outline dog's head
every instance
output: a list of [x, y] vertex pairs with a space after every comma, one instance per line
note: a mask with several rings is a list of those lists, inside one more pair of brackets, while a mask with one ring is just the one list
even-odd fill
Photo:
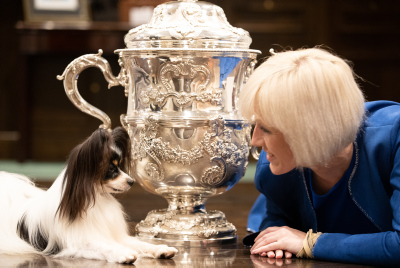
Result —
[[129, 168], [131, 149], [129, 136], [123, 127], [118, 127], [111, 132], [101, 128], [97, 129], [91, 136], [72, 150], [68, 159], [63, 184], [63, 193], [58, 211], [61, 217], [66, 217], [69, 222], [73, 222], [77, 217], [81, 217], [89, 207], [94, 205], [98, 194], [105, 195], [125, 192], [130, 189], [134, 181], [130, 176], [126, 174]]

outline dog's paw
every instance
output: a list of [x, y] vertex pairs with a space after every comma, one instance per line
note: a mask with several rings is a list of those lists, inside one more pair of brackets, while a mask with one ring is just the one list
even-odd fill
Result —
[[117, 262], [119, 263], [126, 264], [132, 264], [136, 261], [137, 257], [134, 255], [123, 255], [119, 256], [119, 258]]
[[136, 255], [130, 254], [126, 255], [120, 255], [118, 261], [118, 263], [129, 264], [133, 264], [136, 260], [137, 259]]
[[127, 264], [131, 264], [135, 262], [137, 258], [138, 253], [135, 251], [130, 249], [126, 249], [120, 250], [122, 249], [118, 250], [117, 250], [107, 256], [107, 261], [112, 262], [122, 263]]
[[158, 245], [155, 254], [154, 258], [168, 259], [174, 257], [178, 251], [177, 249], [173, 247], [169, 247], [165, 245]]

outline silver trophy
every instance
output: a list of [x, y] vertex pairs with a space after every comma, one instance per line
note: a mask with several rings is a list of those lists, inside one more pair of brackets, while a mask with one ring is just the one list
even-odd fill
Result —
[[128, 101], [127, 115], [121, 115], [121, 122], [131, 137], [133, 154], [129, 172], [145, 190], [168, 199], [169, 208], [150, 211], [145, 219], [136, 225], [136, 235], [143, 240], [166, 243], [173, 245], [219, 244], [237, 242], [236, 227], [228, 222], [221, 211], [205, 211], [206, 198], [223, 193], [233, 187], [244, 175], [249, 160], [251, 123], [243, 119], [237, 110], [239, 92], [253, 70], [259, 51], [249, 49], [251, 39], [248, 32], [230, 25], [222, 9], [214, 4], [193, 0], [183, 0], [164, 3], [156, 7], [150, 22], [133, 29], [124, 37], [127, 48], [114, 51], [119, 55], [120, 73], [116, 78], [112, 73], [109, 64], [99, 53], [81, 56], [70, 63], [58, 79], [63, 80], [67, 95], [77, 108], [103, 121], [102, 127], [107, 129], [111, 127], [110, 119], [105, 113], [87, 103], [78, 93], [77, 82], [80, 72], [89, 67], [97, 67], [102, 71], [110, 86], [123, 85]]

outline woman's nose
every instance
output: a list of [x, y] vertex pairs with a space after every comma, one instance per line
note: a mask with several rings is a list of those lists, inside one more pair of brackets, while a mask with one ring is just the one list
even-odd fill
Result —
[[259, 127], [258, 124], [256, 124], [254, 129], [253, 132], [251, 143], [254, 146], [258, 147], [262, 147], [263, 145], [262, 133], [263, 133]]

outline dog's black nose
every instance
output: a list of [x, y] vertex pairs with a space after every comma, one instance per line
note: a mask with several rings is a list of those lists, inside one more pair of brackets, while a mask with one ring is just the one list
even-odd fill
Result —
[[134, 184], [134, 180], [133, 179], [129, 179], [127, 182], [129, 186], [132, 186]]

